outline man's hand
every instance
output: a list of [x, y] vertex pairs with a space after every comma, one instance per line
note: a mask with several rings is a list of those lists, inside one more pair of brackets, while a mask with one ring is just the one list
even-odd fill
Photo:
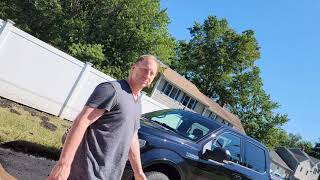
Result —
[[57, 163], [52, 170], [48, 178], [48, 180], [67, 180], [69, 176], [70, 172], [70, 166], [67, 166], [60, 163]]
[[147, 180], [146, 176], [145, 176], [144, 172], [140, 172], [138, 173], [134, 173], [135, 180]]
[[132, 141], [132, 143], [129, 152], [129, 160], [134, 173], [135, 180], [147, 180], [147, 179], [143, 171], [142, 164], [141, 166], [140, 151], [138, 135], [138, 132], [136, 131], [133, 136]]

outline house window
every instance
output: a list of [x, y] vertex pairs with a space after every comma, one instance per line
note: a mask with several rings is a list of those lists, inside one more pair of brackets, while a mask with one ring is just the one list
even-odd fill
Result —
[[164, 85], [161, 90], [163, 93], [165, 91], [166, 87], [168, 84], [168, 83], [169, 82], [165, 81]]
[[190, 97], [185, 94], [183, 98], [182, 97], [182, 101], [181, 101], [184, 106], [187, 106], [188, 102], [189, 104]]
[[210, 118], [214, 120], [216, 120], [216, 114], [211, 111], [208, 116]]
[[232, 128], [234, 127], [233, 124], [229, 123], [228, 122], [228, 126]]
[[181, 93], [181, 90], [179, 89], [178, 89], [176, 94], [174, 98], [176, 101]]
[[173, 99], [177, 100], [178, 97], [181, 91], [177, 88], [172, 85], [166, 81], [161, 91], [166, 95], [172, 98]]
[[164, 93], [169, 96], [169, 95], [172, 91], [173, 86], [171, 84], [167, 84], [167, 88], [166, 86]]
[[[164, 94], [175, 100], [177, 100], [182, 92], [181, 91], [181, 90], [175, 87], [168, 82], [166, 80], [161, 90]], [[184, 106], [190, 109], [195, 109], [196, 106], [198, 102], [194, 99], [191, 98], [191, 97], [184, 93], [184, 94], [181, 100], [180, 101]]]
[[186, 94], [184, 94], [180, 102], [186, 107], [190, 109], [195, 109], [196, 106], [198, 102], [197, 101], [193, 99], [189, 96]]
[[194, 109], [197, 102], [196, 100], [192, 99], [191, 98], [187, 107], [190, 109]]
[[169, 97], [172, 97], [170, 98], [175, 99], [176, 96], [179, 90], [177, 88], [173, 88], [170, 94], [169, 93]]
[[223, 119], [222, 119], [219, 117], [218, 116], [215, 120], [221, 123], [223, 123]]

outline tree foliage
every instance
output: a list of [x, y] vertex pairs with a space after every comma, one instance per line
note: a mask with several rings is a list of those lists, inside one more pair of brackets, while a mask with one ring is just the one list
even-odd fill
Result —
[[314, 157], [318, 159], [320, 159], [320, 137], [318, 141], [319, 142], [316, 142], [314, 146], [313, 146], [309, 152], [307, 152], [309, 155]]
[[269, 95], [263, 90], [263, 84], [260, 75], [260, 69], [255, 65], [255, 61], [260, 57], [259, 47], [252, 30], [248, 30], [238, 33], [229, 27], [225, 19], [219, 20], [213, 16], [209, 16], [203, 24], [195, 23], [193, 27], [189, 28], [191, 36], [190, 42], [181, 41], [177, 50], [177, 60], [171, 66], [182, 74], [191, 81], [205, 94], [209, 97], [213, 98], [223, 107], [227, 108], [240, 117], [244, 126], [246, 133], [255, 138], [261, 141], [270, 147], [274, 147], [278, 145], [277, 138], [284, 135], [279, 127], [288, 121], [288, 116], [273, 112], [279, 107], [279, 104], [272, 101]]
[[175, 41], [168, 32], [167, 27], [169, 20], [166, 11], [161, 9], [159, 0], [88, 0], [84, 1], [80, 0], [30, 0], [26, 1], [14, 0], [2, 0], [0, 4], [0, 18], [5, 20], [10, 19], [14, 21], [18, 27], [44, 41], [53, 45], [85, 62], [88, 61], [92, 62], [94, 66], [116, 78], [125, 78], [129, 69], [131, 64], [136, 58], [142, 54], [150, 53], [155, 55], [165, 63], [170, 64], [172, 58], [175, 54], [174, 49], [176, 45]]
[[284, 136], [284, 141], [283, 141], [278, 145], [281, 146], [289, 148], [296, 148], [304, 150], [306, 153], [310, 154], [313, 150], [313, 146], [311, 142], [309, 141], [304, 140], [301, 136], [302, 135], [290, 133], [288, 134], [286, 134], [285, 138]]
[[315, 145], [313, 148], [311, 155], [318, 159], [320, 159], [320, 139]]

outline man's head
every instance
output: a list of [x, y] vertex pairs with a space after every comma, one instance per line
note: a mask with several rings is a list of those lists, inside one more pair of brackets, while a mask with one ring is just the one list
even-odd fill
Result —
[[155, 56], [149, 55], [141, 55], [137, 60], [131, 67], [131, 71], [129, 75], [129, 79], [134, 87], [137, 88], [141, 89], [150, 85], [156, 76], [160, 66], [158, 61]]

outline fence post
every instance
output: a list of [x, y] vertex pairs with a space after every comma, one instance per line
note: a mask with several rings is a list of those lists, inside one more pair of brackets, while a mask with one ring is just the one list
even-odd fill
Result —
[[[63, 118], [67, 117], [67, 114], [69, 109], [72, 105], [73, 100], [78, 94], [88, 75], [88, 74], [90, 71], [92, 64], [88, 62], [86, 62], [82, 69], [82, 70], [74, 84], [72, 88], [62, 107], [59, 113], [59, 117], [63, 119]], [[72, 118], [71, 120], [73, 120]]]
[[15, 26], [12, 25], [16, 24], [12, 21], [8, 19], [3, 26], [2, 30], [0, 32], [0, 49], [1, 49], [5, 42], [7, 38], [10, 33], [11, 29]]

